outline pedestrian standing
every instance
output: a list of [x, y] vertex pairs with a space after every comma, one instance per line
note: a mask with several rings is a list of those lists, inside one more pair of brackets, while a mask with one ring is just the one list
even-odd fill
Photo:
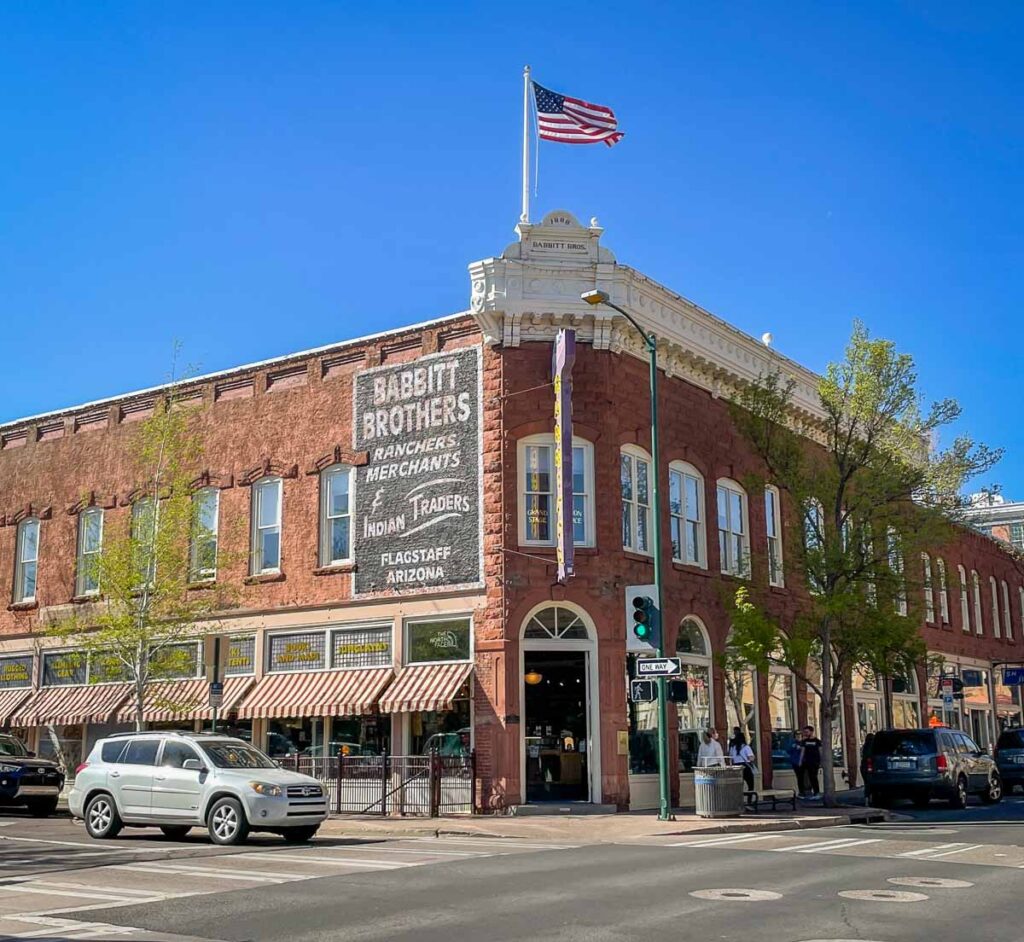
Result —
[[803, 728], [802, 751], [802, 776], [803, 784], [806, 789], [806, 797], [813, 799], [819, 798], [818, 774], [821, 767], [822, 749], [822, 741], [815, 736], [813, 727], [809, 725]]
[[787, 754], [793, 768], [796, 779], [798, 792], [801, 797], [805, 797], [807, 790], [804, 778], [803, 769], [803, 751], [802, 740], [794, 737], [787, 750]]
[[715, 766], [723, 764], [724, 755], [722, 747], [717, 737], [717, 732], [712, 730], [705, 730], [702, 736], [702, 742], [698, 750], [697, 763], [699, 767]]
[[740, 728], [734, 726], [733, 736], [729, 743], [729, 755], [734, 765], [741, 766], [746, 791], [755, 791], [753, 767], [754, 769], [755, 756]]

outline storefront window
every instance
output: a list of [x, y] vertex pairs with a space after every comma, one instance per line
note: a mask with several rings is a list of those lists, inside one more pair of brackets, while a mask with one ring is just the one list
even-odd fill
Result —
[[658, 772], [657, 733], [658, 727], [657, 702], [635, 702], [629, 701], [629, 754], [631, 774], [652, 774]]
[[272, 757], [294, 756], [298, 754], [309, 755], [321, 754], [323, 747], [323, 720], [318, 717], [304, 717], [300, 718], [273, 719], [268, 721], [267, 742], [267, 753]]
[[406, 628], [406, 664], [455, 660], [469, 660], [471, 652], [471, 621], [467, 618], [413, 622], [408, 622]]
[[898, 697], [894, 697], [892, 705], [894, 727], [904, 729], [912, 729], [920, 727], [920, 712], [918, 703], [914, 700]]
[[[246, 742], [252, 742], [252, 720], [229, 719], [225, 720], [218, 720], [216, 731], [219, 735], [240, 739]], [[213, 724], [211, 720], [204, 720], [201, 725], [201, 732], [213, 732]]]
[[310, 671], [321, 670], [325, 668], [326, 636], [324, 630], [291, 634], [277, 634], [269, 637], [267, 668], [268, 672], [298, 671]]
[[331, 740], [328, 744], [327, 751], [330, 756], [347, 755], [380, 755], [390, 752], [391, 719], [389, 715], [374, 714], [359, 716], [337, 717], [332, 719]]
[[756, 673], [748, 668], [731, 666], [723, 672], [726, 688], [726, 719], [728, 728], [725, 732], [727, 740], [732, 738], [737, 727], [756, 753], [757, 745]]
[[452, 711], [427, 711], [410, 714], [411, 739], [410, 744], [410, 754], [415, 755], [427, 754], [435, 750], [442, 755], [461, 755], [469, 745], [471, 728], [470, 719], [470, 701], [467, 696], [463, 699], [455, 699]]
[[[841, 696], [832, 723], [832, 734], [831, 739], [833, 768], [845, 768], [844, 753], [843, 722], [843, 702]], [[807, 714], [806, 723], [812, 726], [820, 736], [821, 730], [821, 698], [809, 683], [806, 688], [807, 706]], [[822, 674], [820, 660], [813, 656], [808, 663], [808, 679], [820, 687]]]
[[681, 624], [677, 638], [676, 653], [683, 663], [684, 676], [688, 689], [688, 703], [676, 705], [678, 721], [679, 755], [679, 771], [692, 772], [696, 764], [701, 738], [701, 733], [712, 726], [711, 663], [709, 646], [703, 629], [695, 618], [685, 618]]
[[78, 724], [69, 726], [55, 725], [47, 725], [40, 728], [38, 747], [39, 757], [56, 761], [67, 773], [72, 774], [82, 760], [82, 752], [83, 742], [82, 737], [83, 727]]
[[772, 741], [772, 766], [775, 770], [792, 768], [789, 751], [796, 738], [795, 699], [794, 677], [784, 668], [772, 667], [768, 677], [768, 702]]

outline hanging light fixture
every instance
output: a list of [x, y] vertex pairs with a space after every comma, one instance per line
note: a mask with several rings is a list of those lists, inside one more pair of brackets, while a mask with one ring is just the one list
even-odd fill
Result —
[[525, 683], [532, 686], [540, 684], [543, 679], [543, 675], [535, 669], [531, 669], [524, 674], [524, 679]]

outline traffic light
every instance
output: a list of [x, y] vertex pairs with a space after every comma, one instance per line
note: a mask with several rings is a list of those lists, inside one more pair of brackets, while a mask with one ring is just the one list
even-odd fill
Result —
[[667, 687], [668, 701], [679, 704], [684, 704], [688, 703], [688, 687], [686, 681], [682, 680], [668, 680]]
[[658, 610], [653, 599], [648, 596], [637, 596], [632, 600], [633, 610], [633, 634], [638, 640], [656, 649], [659, 648], [660, 630], [660, 622]]

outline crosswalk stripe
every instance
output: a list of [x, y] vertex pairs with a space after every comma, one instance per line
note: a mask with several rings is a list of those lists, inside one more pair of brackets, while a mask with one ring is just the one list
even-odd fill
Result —
[[901, 857], [913, 857], [928, 854], [945, 849], [963, 846], [963, 842], [953, 842], [944, 844], [931, 846], [902, 853], [897, 856]]
[[[883, 839], [853, 839], [833, 846], [824, 848], [826, 852], [834, 850], [843, 850], [865, 845], [880, 843]], [[802, 850], [797, 850], [797, 852], [807, 854], [816, 853], [823, 849], [806, 848]], [[792, 850], [792, 848], [787, 848], [782, 850]]]
[[776, 852], [786, 852], [817, 851], [839, 847], [848, 843], [851, 843], [856, 839], [845, 838], [823, 841], [817, 841], [809, 843], [770, 849]]
[[734, 835], [726, 837], [719, 836], [708, 840], [680, 842], [667, 845], [673, 847], [695, 847], [724, 846], [746, 842], [766, 840], [778, 837], [777, 833], [766, 833], [768, 834], [746, 835]]
[[574, 845], [565, 845], [541, 843], [530, 843], [514, 838], [485, 838], [481, 837], [455, 838], [444, 837], [440, 838], [422, 837], [424, 838], [409, 838], [413, 841], [444, 844], [467, 845], [498, 845], [515, 849], [556, 850], [571, 849]]
[[171, 869], [157, 865], [139, 864], [127, 864], [125, 865], [115, 865], [114, 869], [125, 870], [131, 872], [144, 872], [162, 875], [166, 877], [175, 875], [186, 876], [200, 876], [206, 878], [231, 880], [235, 881], [246, 880], [253, 880], [258, 882], [277, 883], [286, 882], [297, 879], [293, 873], [282, 876], [250, 872], [228, 871], [220, 871], [207, 868], [179, 869]]
[[[74, 897], [99, 900], [116, 901], [122, 901], [128, 899], [123, 895], [100, 892], [76, 891], [47, 887], [42, 887], [23, 884], [14, 884], [1, 887], [4, 891], [54, 896]], [[152, 899], [155, 894], [150, 894], [146, 899]]]
[[[383, 861], [365, 860], [361, 858], [335, 858], [327, 859], [320, 857], [307, 857], [296, 855], [281, 855], [275, 854], [273, 859], [288, 862], [306, 863], [315, 865], [336, 866], [361, 866], [373, 869], [388, 870], [400, 869], [417, 865], [416, 862], [400, 861]], [[248, 857], [253, 855], [235, 855]]]
[[931, 855], [926, 859], [933, 859], [942, 858], [962, 853], [982, 847], [982, 844], [972, 844], [956, 849]]

